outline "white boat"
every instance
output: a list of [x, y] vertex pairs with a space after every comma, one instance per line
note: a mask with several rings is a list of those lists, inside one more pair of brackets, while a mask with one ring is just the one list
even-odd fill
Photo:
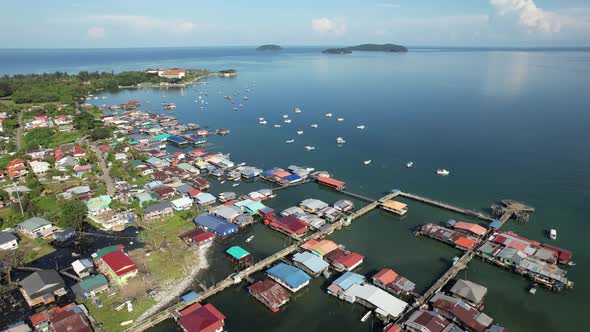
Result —
[[297, 133], [296, 131], [297, 135], [301, 135], [305, 132], [303, 131], [297, 131]]
[[265, 120], [258, 122], [263, 125], [266, 125], [268, 122]]
[[301, 113], [301, 109], [297, 107], [296, 107], [294, 111], [296, 113]]
[[313, 146], [305, 146], [305, 148], [308, 152], [309, 151], [315, 150], [315, 147]]
[[288, 117], [288, 115], [283, 115], [282, 117], [285, 119], [289, 118]]
[[325, 116], [327, 117], [331, 117], [334, 115], [331, 113], [326, 113]]
[[534, 287], [532, 287], [531, 289], [530, 287], [529, 294], [534, 295], [536, 294], [537, 289]]
[[236, 187], [240, 185], [240, 183], [236, 183], [232, 184], [232, 187]]
[[343, 144], [347, 142], [342, 138], [342, 137], [338, 137], [336, 140], [337, 144]]
[[281, 128], [281, 125], [279, 124], [275, 124], [274, 127], [277, 128]]
[[285, 118], [284, 123], [291, 123], [291, 119], [286, 119]]
[[551, 229], [549, 235], [551, 240], [556, 240], [557, 238], [557, 233], [556, 229]]
[[248, 97], [246, 96], [243, 97], [244, 100], [248, 100]]
[[225, 183], [225, 180], [224, 180], [219, 183], [221, 184]]
[[244, 166], [247, 164], [244, 162], [242, 162], [237, 165], [239, 166]]
[[234, 106], [233, 111], [238, 111], [238, 108], [235, 108]]
[[259, 117], [258, 120], [260, 121], [264, 121], [264, 117]]
[[446, 176], [448, 176], [450, 173], [451, 172], [445, 169], [437, 169], [436, 172], [437, 175]]
[[364, 166], [365, 165], [369, 165], [372, 161], [373, 160], [365, 160], [367, 161], [363, 161]]
[[311, 124], [310, 127], [314, 128], [318, 128], [319, 127], [318, 124]]
[[251, 242], [254, 237], [254, 235], [253, 235], [249, 237], [244, 241], [248, 243]]
[[363, 129], [367, 128], [363, 125], [359, 125], [355, 128], [363, 130]]
[[340, 122], [344, 121], [344, 118], [337, 118], [337, 121]]
[[290, 144], [295, 142], [295, 140], [293, 139], [289, 139], [291, 140], [286, 140], [286, 143]]
[[410, 168], [413, 167], [413, 162], [411, 161], [407, 163], [406, 164], [406, 168]]

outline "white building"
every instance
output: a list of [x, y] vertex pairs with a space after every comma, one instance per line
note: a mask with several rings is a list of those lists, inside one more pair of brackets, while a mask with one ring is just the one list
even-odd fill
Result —
[[171, 201], [172, 204], [174, 209], [178, 211], [190, 209], [193, 205], [193, 201], [191, 198], [187, 197], [183, 197], [178, 199]]
[[46, 173], [50, 168], [50, 164], [46, 162], [40, 161], [32, 161], [31, 160], [30, 165], [34, 174], [37, 175], [45, 175]]
[[170, 79], [181, 79], [185, 77], [186, 75], [186, 70], [180, 69], [171, 69], [169, 70], [158, 70], [158, 76]]
[[18, 239], [16, 236], [9, 232], [0, 232], [0, 250], [14, 250], [18, 248]]

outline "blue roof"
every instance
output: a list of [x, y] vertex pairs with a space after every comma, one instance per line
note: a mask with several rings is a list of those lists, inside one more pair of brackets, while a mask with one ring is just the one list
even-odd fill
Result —
[[180, 143], [186, 142], [188, 141], [183, 138], [176, 136], [171, 136], [167, 138], [168, 140], [173, 142]]
[[230, 235], [238, 231], [238, 227], [235, 225], [215, 216], [208, 214], [202, 214], [194, 219], [194, 223], [198, 226], [200, 226], [214, 233], [218, 236], [223, 237]]
[[181, 296], [182, 301], [186, 303], [190, 303], [194, 301], [198, 298], [198, 293], [191, 291], [191, 292], [184, 294], [186, 295]]
[[160, 160], [162, 159], [155, 157], [151, 157], [145, 161], [150, 164], [156, 164], [162, 161]]
[[499, 220], [496, 220], [492, 221], [489, 225], [489, 227], [496, 229], [497, 229], [501, 228], [502, 224]]
[[291, 288], [297, 288], [309, 281], [311, 278], [310, 276], [300, 269], [290, 265], [284, 263], [280, 263], [265, 271], [270, 275], [282, 280]]
[[295, 174], [291, 174], [291, 175], [284, 177], [283, 179], [290, 182], [301, 180], [301, 177], [299, 175]]
[[270, 169], [265, 171], [261, 173], [261, 176], [266, 177], [268, 177], [274, 173], [278, 172], [280, 170], [278, 169], [272, 168], [274, 169]]
[[361, 284], [365, 281], [365, 277], [359, 274], [352, 272], [346, 272], [341, 276], [334, 281], [333, 284], [335, 284], [344, 290], [346, 290], [352, 286], [352, 285], [356, 284], [360, 285]]
[[305, 266], [311, 271], [315, 273], [319, 273], [329, 267], [329, 264], [319, 257], [311, 253], [307, 252], [297, 253], [293, 256], [293, 261], [297, 262]]

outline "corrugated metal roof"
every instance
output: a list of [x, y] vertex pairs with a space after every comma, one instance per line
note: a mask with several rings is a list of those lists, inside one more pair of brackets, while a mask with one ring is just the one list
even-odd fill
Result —
[[355, 284], [360, 284], [364, 283], [365, 279], [366, 278], [362, 275], [352, 272], [346, 272], [332, 283], [340, 287], [341, 289], [346, 290]]
[[361, 285], [355, 284], [345, 291], [346, 295], [356, 298], [360, 298], [372, 304], [392, 317], [397, 317], [404, 311], [408, 304], [405, 302], [400, 300], [386, 292], [372, 285], [367, 284]]
[[301, 286], [310, 280], [312, 280], [310, 276], [300, 269], [290, 265], [283, 263], [279, 263], [266, 271], [268, 274], [280, 279], [292, 288], [297, 288]]
[[293, 258], [293, 261], [297, 262], [303, 265], [311, 271], [315, 273], [319, 273], [329, 267], [329, 264], [319, 257], [308, 252], [304, 252], [302, 253], [296, 253]]

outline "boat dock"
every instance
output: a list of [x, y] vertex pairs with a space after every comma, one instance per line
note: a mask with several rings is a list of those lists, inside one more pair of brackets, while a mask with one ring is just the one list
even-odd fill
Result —
[[[495, 220], [495, 218], [476, 211], [461, 208], [442, 202], [421, 196], [409, 193], [400, 192], [400, 196], [414, 200], [420, 202], [441, 208], [465, 215], [475, 217], [479, 219], [484, 220], [490, 222]], [[506, 220], [511, 217], [509, 215]]]

